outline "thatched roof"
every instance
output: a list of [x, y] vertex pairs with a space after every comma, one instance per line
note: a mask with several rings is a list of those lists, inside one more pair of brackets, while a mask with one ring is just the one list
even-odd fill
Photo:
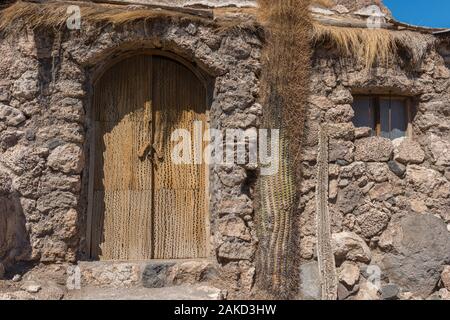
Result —
[[[399, 51], [406, 52], [412, 64], [419, 63], [434, 44], [436, 40], [433, 33], [442, 30], [411, 25], [397, 21], [379, 9], [379, 15], [375, 16], [367, 15], [364, 11], [348, 12], [343, 13], [334, 8], [321, 9], [312, 7], [313, 22], [313, 44], [320, 46], [324, 44], [334, 46], [342, 57], [353, 57], [361, 61], [368, 68], [376, 64], [386, 65], [398, 62]], [[370, 18], [377, 17], [377, 25], [373, 25]], [[329, 0], [334, 3], [343, 1]], [[375, 1], [365, 1], [369, 3]]]
[[376, 64], [388, 65], [396, 62], [400, 48], [405, 50], [409, 55], [413, 64], [419, 63], [423, 59], [429, 48], [433, 46], [435, 39], [432, 35], [404, 30], [405, 31], [396, 31], [385, 29], [376, 29], [358, 28], [327, 26], [315, 23], [313, 29], [313, 39], [314, 43], [329, 43], [336, 47], [342, 57], [353, 57], [360, 60], [368, 68]]
[[[121, 25], [135, 21], [162, 19], [176, 20], [181, 19], [187, 19], [221, 27], [227, 27], [240, 25], [253, 26], [257, 25], [257, 8], [243, 8], [229, 7], [215, 8], [197, 7], [199, 3], [208, 3], [217, 2], [223, 5], [238, 2], [237, 0], [179, 0], [173, 1], [165, 0], [70, 0], [17, 0], [7, 8], [0, 11], [0, 32], [13, 34], [22, 28], [63, 28], [66, 22], [68, 5], [77, 4], [80, 8], [83, 23], [96, 23]], [[373, 29], [368, 29], [365, 18], [351, 13], [341, 14], [328, 8], [327, 11], [313, 10], [311, 14], [313, 21], [312, 36], [313, 44], [318, 45], [326, 43], [334, 45], [343, 57], [348, 56], [355, 56], [361, 59], [367, 67], [379, 63], [386, 64], [394, 61], [398, 55], [399, 49], [406, 50], [409, 54], [413, 63], [420, 61], [434, 42], [433, 33], [442, 33], [442, 29], [435, 29], [413, 26], [396, 21], [389, 16], [385, 16], [385, 21], [380, 24], [381, 28]], [[335, 0], [313, 0], [313, 4], [330, 5]], [[142, 3], [146, 5], [126, 5], [130, 2]], [[249, 6], [255, 1], [247, 0]]]
[[83, 23], [96, 23], [121, 25], [135, 21], [145, 21], [160, 18], [173, 20], [180, 19], [187, 19], [221, 27], [230, 26], [256, 24], [254, 8], [218, 8], [214, 9], [168, 6], [163, 4], [159, 5], [147, 3], [136, 5], [130, 5], [120, 0], [97, 0], [87, 1], [79, 0], [75, 1], [55, 0], [18, 0], [6, 8], [0, 11], [0, 32], [13, 33], [19, 29], [54, 28], [58, 29], [64, 27], [68, 17], [67, 10], [68, 6], [75, 4], [80, 8]]

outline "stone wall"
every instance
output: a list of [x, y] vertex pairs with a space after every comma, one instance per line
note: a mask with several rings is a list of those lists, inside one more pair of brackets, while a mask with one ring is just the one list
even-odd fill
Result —
[[[37, 30], [24, 32], [0, 39], [0, 80], [0, 231], [0, 262], [10, 269], [17, 261], [26, 261], [51, 263], [59, 261], [74, 262], [87, 257], [85, 238], [86, 224], [90, 123], [89, 115], [92, 83], [91, 78], [111, 58], [148, 48], [170, 51], [192, 62], [214, 79], [213, 100], [210, 113], [212, 126], [219, 129], [257, 127], [262, 108], [257, 103], [260, 62], [261, 39], [253, 30], [217, 28], [210, 24], [184, 19], [173, 21], [158, 20], [153, 22], [137, 22], [121, 27], [84, 25], [81, 31], [54, 33], [50, 30]], [[253, 261], [257, 242], [253, 222], [253, 193], [251, 182], [254, 168], [235, 166], [217, 166], [211, 169], [211, 194], [212, 256], [218, 261], [232, 287], [249, 289], [253, 283], [254, 268]]]
[[[306, 283], [318, 274], [310, 269], [314, 265], [316, 242], [316, 206], [315, 191], [317, 171], [318, 132], [321, 125], [328, 130], [329, 142], [329, 212], [332, 223], [332, 244], [337, 266], [337, 273], [340, 281], [338, 295], [342, 299], [350, 295], [352, 299], [376, 299], [400, 289], [402, 298], [413, 296], [425, 298], [442, 287], [440, 283], [440, 274], [446, 264], [450, 263], [450, 69], [434, 47], [429, 51], [420, 65], [411, 66], [399, 64], [391, 67], [377, 67], [367, 70], [351, 59], [343, 59], [331, 50], [316, 48], [313, 59], [312, 92], [308, 109], [303, 168], [304, 181], [301, 205], [303, 211], [301, 227], [302, 242], [301, 253], [304, 264], [302, 268]], [[405, 95], [413, 97], [416, 113], [412, 121], [413, 135], [411, 139], [391, 141], [380, 137], [370, 137], [367, 129], [355, 128], [352, 122], [354, 112], [351, 106], [354, 92], [370, 94], [370, 92]], [[381, 272], [381, 291], [377, 293], [369, 278], [377, 273], [379, 267]]]
[[[302, 288], [308, 287], [308, 294], [317, 299], [319, 277], [317, 271], [316, 185], [319, 127], [324, 126], [329, 136], [328, 205], [331, 218], [332, 244], [339, 280], [338, 297], [357, 299], [427, 297], [450, 288], [448, 277], [440, 274], [450, 262], [450, 66], [439, 53], [450, 52], [448, 47], [430, 48], [420, 65], [401, 64], [388, 68], [378, 67], [368, 70], [328, 49], [316, 48], [312, 63], [311, 95], [308, 107], [303, 157], [300, 229], [301, 245], [298, 253], [302, 260], [301, 273]], [[80, 31], [54, 33], [50, 30], [28, 31], [0, 39], [0, 218], [0, 268], [13, 269], [18, 262], [75, 262], [86, 259], [87, 188], [91, 121], [89, 117], [93, 78], [112, 58], [149, 48], [170, 51], [190, 61], [214, 79], [211, 125], [217, 129], [259, 127], [262, 108], [257, 102], [259, 94], [260, 56], [262, 41], [252, 28], [223, 29], [187, 19], [136, 22], [123, 27], [104, 26], [100, 28], [87, 25]], [[254, 192], [255, 168], [235, 165], [211, 167], [211, 256], [230, 289], [251, 290], [255, 274], [254, 258], [258, 242], [254, 217]], [[370, 91], [412, 96], [415, 102], [412, 139], [395, 141], [369, 136], [368, 130], [353, 127], [352, 93]], [[378, 289], [370, 280], [379, 271], [381, 285]]]

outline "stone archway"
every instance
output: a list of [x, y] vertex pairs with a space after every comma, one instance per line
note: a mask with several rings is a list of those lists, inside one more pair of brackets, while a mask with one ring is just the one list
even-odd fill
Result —
[[[207, 26], [200, 23], [173, 22], [165, 24], [140, 23], [127, 26], [119, 31], [111, 27], [106, 27], [102, 32], [102, 36], [95, 38], [93, 42], [84, 42], [80, 39], [74, 38], [68, 40], [67, 47], [74, 48], [71, 53], [74, 61], [87, 70], [87, 82], [91, 83], [111, 61], [140, 51], [157, 50], [171, 56], [175, 55], [210, 77], [208, 96], [211, 101], [210, 116], [210, 127], [218, 130], [259, 128], [262, 107], [256, 101], [258, 97], [260, 64], [259, 60], [262, 41], [252, 30], [243, 30], [239, 32], [215, 30], [213, 26]], [[223, 269], [224, 274], [228, 274], [234, 279], [239, 279], [234, 285], [247, 289], [252, 286], [255, 271], [254, 260], [257, 242], [255, 221], [253, 215], [253, 189], [251, 184], [255, 175], [254, 169], [237, 164], [232, 166], [213, 165], [210, 169], [209, 187], [210, 193], [210, 204], [209, 208], [210, 232], [208, 236], [209, 251], [208, 256]], [[89, 111], [92, 102], [86, 95], [85, 109]], [[85, 174], [86, 182], [89, 171], [86, 166]], [[90, 130], [87, 130], [87, 140], [90, 140]], [[81, 216], [81, 227], [86, 224]]]

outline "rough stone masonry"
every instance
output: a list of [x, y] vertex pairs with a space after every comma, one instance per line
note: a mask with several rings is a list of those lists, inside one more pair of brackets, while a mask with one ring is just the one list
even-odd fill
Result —
[[[329, 197], [328, 202], [332, 223], [332, 244], [336, 260], [339, 282], [338, 299], [349, 299], [448, 298], [448, 287], [444, 283], [444, 273], [450, 261], [450, 76], [447, 41], [435, 39], [420, 62], [411, 65], [406, 61], [388, 67], [376, 66], [368, 70], [355, 59], [342, 57], [339, 52], [328, 47], [316, 46], [312, 62], [313, 70], [310, 101], [308, 109], [303, 167], [304, 183], [300, 206], [303, 210], [301, 227], [302, 243], [300, 253], [305, 262], [301, 267], [306, 281], [319, 280], [314, 268], [316, 255], [317, 235], [315, 230], [316, 208], [314, 196], [315, 192], [319, 127], [327, 127], [329, 138]], [[352, 106], [355, 94], [374, 94], [411, 96], [416, 111], [411, 121], [412, 133], [410, 137], [392, 140], [370, 135], [370, 128], [358, 128], [353, 125], [354, 110]], [[373, 286], [373, 276], [379, 274], [379, 288]], [[332, 15], [339, 15], [340, 7]], [[351, 10], [343, 10], [349, 15]]]
[[[300, 203], [301, 212], [300, 223], [301, 244], [298, 253], [302, 260], [299, 298], [320, 299], [320, 276], [317, 270], [316, 200], [318, 137], [320, 126], [326, 127], [329, 135], [328, 204], [332, 222], [332, 246], [337, 268], [338, 299], [450, 299], [450, 44], [437, 38], [418, 65], [377, 66], [370, 70], [350, 59], [342, 59], [339, 52], [323, 46], [314, 47], [312, 62], [311, 94], [308, 105], [302, 167], [303, 182]], [[109, 25], [99, 28], [88, 25], [78, 32], [65, 30], [58, 32], [48, 29], [26, 30], [0, 38], [0, 201], [0, 279], [7, 273], [13, 275], [21, 263], [39, 264], [78, 263], [86, 259], [86, 222], [89, 151], [92, 75], [111, 59], [134, 50], [151, 49], [167, 50], [193, 62], [215, 80], [211, 116], [211, 126], [224, 130], [228, 128], [258, 128], [263, 108], [258, 103], [261, 50], [265, 42], [253, 28], [221, 30], [197, 20], [139, 21], [116, 27]], [[254, 260], [257, 249], [253, 179], [258, 174], [254, 168], [236, 165], [213, 167], [211, 177], [211, 255], [215, 267], [231, 289], [250, 295], [256, 272]], [[380, 92], [391, 92], [412, 97], [417, 111], [412, 121], [413, 137], [393, 140], [372, 136], [367, 128], [356, 128], [352, 122], [354, 115], [352, 106], [355, 92], [368, 94], [370, 90]], [[330, 15], [349, 14], [373, 2], [364, 0], [364, 5], [344, 7], [350, 1], [338, 1], [341, 5], [328, 9]], [[199, 281], [204, 275], [199, 275], [188, 280]], [[107, 277], [120, 268], [113, 266]]]
[[[214, 96], [210, 111], [211, 125], [220, 130], [231, 128], [257, 128], [262, 107], [257, 103], [258, 89], [259, 58], [262, 41], [257, 33], [245, 28], [238, 32], [232, 29], [220, 29], [212, 24], [186, 19], [179, 20], [161, 19], [144, 22], [137, 22], [115, 27], [110, 25], [99, 28], [87, 25], [79, 32], [66, 30], [56, 33], [47, 29], [25, 30], [17, 34], [2, 37], [0, 43], [0, 79], [0, 266], [12, 271], [19, 262], [37, 263], [76, 262], [87, 258], [85, 240], [89, 152], [91, 80], [92, 74], [111, 58], [135, 50], [156, 49], [169, 51], [193, 62], [214, 79]], [[223, 270], [223, 274], [230, 275], [232, 286], [250, 289], [253, 283], [254, 271], [253, 259], [257, 242], [253, 220], [252, 190], [248, 189], [248, 179], [254, 169], [237, 165], [225, 166], [217, 165], [211, 171], [211, 225], [212, 256]]]

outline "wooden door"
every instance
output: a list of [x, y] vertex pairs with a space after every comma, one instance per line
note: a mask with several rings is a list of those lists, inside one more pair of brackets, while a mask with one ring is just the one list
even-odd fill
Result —
[[207, 126], [206, 99], [206, 88], [191, 71], [179, 62], [161, 56], [140, 55], [123, 60], [107, 71], [96, 84], [94, 90], [94, 136], [93, 185], [91, 231], [91, 257], [106, 260], [133, 260], [195, 258], [207, 256], [206, 240], [208, 203], [207, 186], [207, 170], [203, 164], [174, 165], [171, 158], [173, 144], [170, 138], [173, 130], [183, 128], [193, 132], [193, 120], [202, 121], [204, 130]]

